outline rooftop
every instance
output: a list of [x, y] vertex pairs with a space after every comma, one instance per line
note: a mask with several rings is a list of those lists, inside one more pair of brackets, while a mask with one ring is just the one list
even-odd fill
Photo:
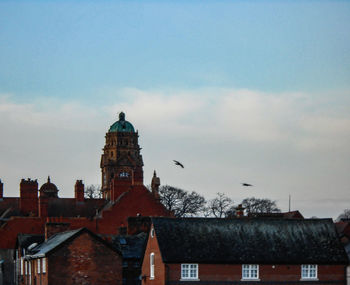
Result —
[[177, 263], [184, 262], [240, 264], [244, 263], [261, 264], [302, 264], [347, 264], [348, 260], [345, 251], [338, 238], [332, 219], [290, 219], [258, 218], [225, 219], [203, 218], [185, 218], [181, 219], [161, 218], [151, 218], [153, 223], [163, 260], [168, 263]]
[[119, 115], [119, 120], [112, 124], [109, 130], [109, 132], [130, 132], [134, 133], [135, 131], [133, 125], [129, 122], [125, 120], [125, 113], [121, 112]]

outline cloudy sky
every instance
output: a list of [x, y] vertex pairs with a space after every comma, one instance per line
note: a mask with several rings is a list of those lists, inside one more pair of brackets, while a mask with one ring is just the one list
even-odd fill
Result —
[[[288, 195], [292, 196], [292, 210], [298, 209], [307, 217], [336, 217], [346, 208], [350, 208], [350, 1], [184, 1], [1, 1], [0, 6], [0, 177], [4, 184], [4, 196], [19, 196], [19, 179], [30, 177], [44, 183], [49, 174], [59, 189], [60, 197], [72, 197], [75, 179], [83, 179], [86, 185], [100, 183], [100, 157], [106, 131], [122, 111], [139, 132], [144, 162], [145, 184], [149, 184], [154, 168], [164, 183], [199, 192], [209, 199], [223, 191], [237, 203], [247, 197], [269, 198], [276, 201], [281, 210], [288, 211]], [[173, 158], [185, 164], [184, 169], [173, 166]], [[241, 182], [255, 184], [250, 188], [242, 188]]]

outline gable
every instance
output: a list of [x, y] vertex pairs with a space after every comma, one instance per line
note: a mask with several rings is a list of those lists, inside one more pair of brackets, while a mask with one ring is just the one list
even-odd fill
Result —
[[[69, 247], [69, 244], [78, 239], [82, 239], [81, 236], [85, 235], [85, 240], [92, 240], [96, 243], [101, 244], [105, 247], [113, 251], [117, 253], [115, 254], [121, 255], [121, 253], [110, 244], [98, 236], [91, 232], [85, 228], [80, 229], [58, 233], [52, 236], [44, 242], [33, 249], [31, 255], [32, 258], [36, 258], [46, 256], [51, 254], [54, 252], [58, 251], [62, 248]], [[84, 246], [83, 242], [81, 246]]]

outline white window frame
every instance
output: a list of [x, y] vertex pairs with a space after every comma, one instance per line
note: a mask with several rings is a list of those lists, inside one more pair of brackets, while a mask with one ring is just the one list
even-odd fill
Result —
[[40, 274], [41, 274], [41, 260], [39, 257], [37, 260], [37, 273]]
[[[318, 280], [318, 266], [315, 264], [305, 264], [301, 265], [301, 280]], [[311, 276], [311, 272], [314, 271], [315, 275], [313, 276]]]
[[188, 263], [183, 263], [185, 264], [181, 264], [181, 279], [179, 280], [199, 280], [198, 275], [199, 277], [199, 268], [198, 264]]
[[154, 279], [155, 277], [155, 254], [152, 252], [150, 255], [150, 279]]
[[[240, 280], [252, 280], [259, 281], [259, 265], [257, 264], [242, 264], [242, 279]], [[256, 271], [256, 276], [252, 274]], [[248, 275], [245, 274], [247, 271]]]
[[24, 268], [25, 268], [24, 261], [23, 257], [21, 257], [20, 260], [20, 275], [25, 275], [24, 272], [25, 271]]
[[47, 261], [46, 263], [47, 259], [46, 258], [42, 258], [42, 273], [46, 273], [46, 267]]

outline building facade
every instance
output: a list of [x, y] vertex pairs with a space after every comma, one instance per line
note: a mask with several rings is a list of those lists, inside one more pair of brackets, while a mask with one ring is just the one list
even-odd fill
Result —
[[[54, 231], [51, 236], [49, 229], [46, 233], [45, 241], [39, 244], [35, 243], [27, 248], [27, 252], [20, 260], [20, 284], [27, 285], [37, 285], [60, 284], [72, 285], [79, 284], [92, 285], [96, 284], [105, 285], [122, 285], [122, 256], [120, 252], [109, 243], [85, 228], [75, 230], [59, 232]], [[52, 228], [52, 225], [47, 226]]]
[[112, 237], [119, 234], [119, 228], [128, 226], [128, 217], [145, 216], [168, 216], [172, 214], [160, 203], [157, 191], [150, 191], [143, 185], [143, 163], [138, 142], [138, 134], [130, 122], [125, 121], [125, 113], [120, 113], [118, 121], [111, 126], [106, 134], [106, 141], [101, 159], [102, 184], [103, 198], [99, 199], [84, 198], [85, 188], [82, 180], [77, 180], [74, 186], [74, 198], [59, 198], [59, 188], [52, 181], [51, 177], [39, 188], [38, 180], [22, 179], [20, 185], [20, 197], [4, 197], [4, 184], [0, 181], [0, 259], [2, 263], [4, 284], [11, 285], [17, 282], [18, 271], [14, 265], [16, 254], [16, 243], [18, 234], [41, 235], [45, 233], [45, 224], [59, 221], [68, 225], [66, 230], [75, 230], [83, 227], [111, 242]]
[[331, 219], [289, 219], [255, 218], [219, 219], [197, 218], [175, 219], [159, 218], [152, 218], [152, 224], [149, 235], [142, 266], [142, 285], [188, 284], [232, 284], [346, 284], [346, 266], [348, 262], [344, 249], [340, 243], [333, 223]]

